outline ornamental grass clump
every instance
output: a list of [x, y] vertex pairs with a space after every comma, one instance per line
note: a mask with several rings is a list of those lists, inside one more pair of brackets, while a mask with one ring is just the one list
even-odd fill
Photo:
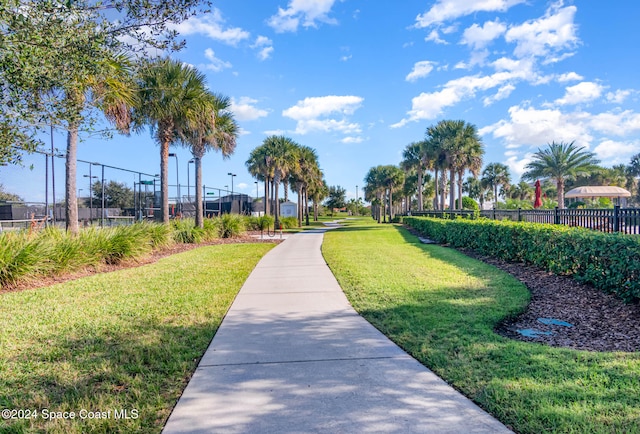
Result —
[[45, 239], [36, 235], [25, 232], [7, 233], [0, 233], [0, 286], [10, 285], [15, 283], [22, 279], [29, 279], [49, 270], [50, 266], [49, 259], [51, 256], [51, 244]]
[[181, 219], [171, 221], [171, 226], [173, 229], [173, 238], [175, 242], [188, 244], [199, 243], [203, 241], [205, 233], [203, 229], [195, 226], [195, 222], [194, 219]]
[[219, 219], [219, 234], [221, 238], [230, 238], [239, 236], [243, 234], [245, 230], [244, 221], [243, 217], [237, 214], [223, 214]]

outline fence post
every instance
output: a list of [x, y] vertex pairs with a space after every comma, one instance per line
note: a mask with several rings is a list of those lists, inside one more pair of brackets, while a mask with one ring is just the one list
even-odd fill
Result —
[[493, 220], [496, 220], [496, 208], [494, 204], [493, 209]]
[[517, 221], [519, 222], [523, 221], [521, 219], [521, 209], [522, 208], [518, 207]]
[[556, 206], [555, 208], [554, 223], [554, 224], [559, 225], [560, 223], [559, 211], [559, 207]]
[[613, 225], [613, 231], [616, 232], [620, 232], [621, 221], [620, 220], [620, 208], [619, 204], [614, 206]]

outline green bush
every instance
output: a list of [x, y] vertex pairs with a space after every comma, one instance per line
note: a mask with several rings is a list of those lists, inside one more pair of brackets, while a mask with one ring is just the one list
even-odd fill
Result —
[[204, 241], [211, 241], [215, 239], [219, 238], [220, 230], [220, 220], [215, 218], [205, 218], [203, 221], [203, 235]]
[[298, 219], [295, 217], [282, 217], [284, 218], [280, 218], [280, 223], [282, 224], [282, 228], [284, 229], [288, 229], [297, 228], [298, 226]]
[[471, 198], [467, 196], [463, 196], [462, 199], [462, 203], [463, 209], [478, 211], [480, 210], [480, 208], [477, 202]]
[[467, 248], [489, 255], [512, 261], [523, 261], [558, 274], [571, 275], [578, 281], [589, 283], [602, 290], [613, 293], [627, 302], [640, 300], [640, 239], [632, 235], [602, 233], [586, 229], [554, 225], [518, 222], [485, 220], [449, 220], [415, 217], [404, 217], [404, 223], [415, 228], [437, 242], [450, 244], [454, 247]]
[[52, 256], [51, 247], [52, 243], [48, 243], [44, 238], [24, 232], [12, 233], [6, 232], [0, 234], [0, 286], [17, 283], [20, 279], [31, 278], [50, 270], [50, 264], [49, 260]]
[[246, 217], [245, 222], [245, 229], [253, 231], [263, 231], [273, 227], [274, 221], [274, 217], [267, 215], [263, 215], [261, 216], [250, 216]]
[[189, 244], [202, 242], [205, 236], [205, 230], [195, 226], [195, 219], [178, 219], [172, 221], [171, 225], [173, 229], [173, 238], [175, 242]]
[[242, 216], [237, 214], [223, 214], [219, 219], [219, 234], [221, 238], [229, 238], [236, 237], [244, 233], [244, 220]]

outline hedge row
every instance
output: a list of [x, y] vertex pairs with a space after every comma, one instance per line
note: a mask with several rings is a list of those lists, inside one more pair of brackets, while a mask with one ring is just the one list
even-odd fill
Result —
[[537, 223], [484, 220], [448, 220], [420, 217], [404, 217], [403, 222], [421, 232], [430, 238], [440, 243], [447, 243], [454, 247], [468, 248], [487, 255], [494, 256], [507, 260], [525, 262], [555, 273], [573, 276], [577, 281], [589, 283], [602, 290], [613, 293], [627, 302], [640, 301], [640, 238], [632, 235], [602, 233], [585, 229]]

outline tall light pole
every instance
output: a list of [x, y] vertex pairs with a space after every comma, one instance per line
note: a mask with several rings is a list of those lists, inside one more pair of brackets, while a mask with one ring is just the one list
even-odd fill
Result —
[[359, 199], [358, 194], [358, 185], [356, 185], [356, 201], [357, 203]]
[[[190, 174], [189, 168], [189, 164], [194, 163], [195, 163], [195, 158], [194, 160], [193, 158], [188, 161], [187, 172], [188, 177], [187, 194], [188, 202], [191, 202], [190, 193], [190, 181], [189, 172]], [[194, 172], [194, 179], [196, 175]]]
[[237, 176], [236, 174], [229, 172], [228, 175], [231, 176], [231, 212], [233, 211], [234, 193], [233, 185], [234, 177]]
[[[255, 183], [256, 187], [256, 198], [254, 202], [258, 200], [259, 196], [258, 181], [253, 182]], [[253, 212], [253, 209], [252, 210]]]
[[168, 156], [171, 157], [175, 157], [176, 161], [176, 165], [177, 195], [177, 204], [176, 202], [177, 211], [181, 211], [180, 206], [181, 202], [180, 199], [180, 195], [179, 174], [179, 170], [178, 157], [176, 153], [169, 153]]

